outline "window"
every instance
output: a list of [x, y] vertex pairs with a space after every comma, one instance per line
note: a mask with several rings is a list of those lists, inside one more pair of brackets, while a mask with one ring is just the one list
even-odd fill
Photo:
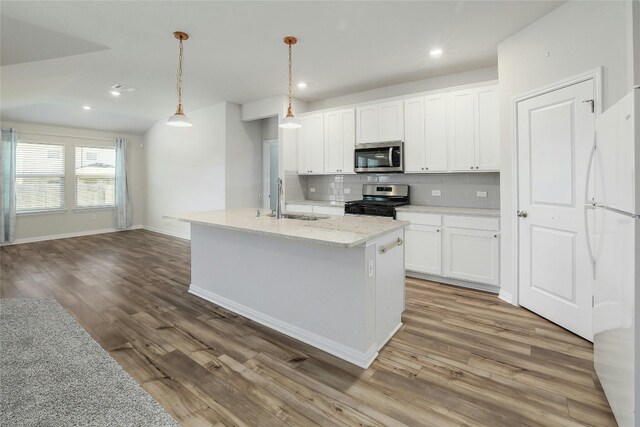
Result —
[[65, 209], [65, 147], [61, 145], [18, 142], [16, 148], [16, 212], [22, 213]]
[[75, 203], [76, 208], [84, 208], [113, 207], [115, 203], [115, 148], [75, 147], [75, 172], [76, 180]]

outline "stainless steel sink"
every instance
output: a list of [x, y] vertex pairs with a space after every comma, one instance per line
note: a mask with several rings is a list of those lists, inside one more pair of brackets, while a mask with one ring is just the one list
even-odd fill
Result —
[[[322, 216], [306, 214], [298, 214], [284, 213], [286, 214], [282, 214], [282, 218], [287, 219], [299, 220], [304, 221], [314, 221], [318, 220], [327, 219], [330, 217], [328, 216]], [[271, 217], [275, 217], [275, 214], [272, 213], [267, 216]]]

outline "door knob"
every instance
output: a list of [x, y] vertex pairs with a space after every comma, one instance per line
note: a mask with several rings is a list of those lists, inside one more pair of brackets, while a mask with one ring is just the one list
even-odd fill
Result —
[[527, 212], [523, 210], [524, 211], [518, 211], [517, 214], [518, 217], [525, 218], [529, 215], [528, 214]]

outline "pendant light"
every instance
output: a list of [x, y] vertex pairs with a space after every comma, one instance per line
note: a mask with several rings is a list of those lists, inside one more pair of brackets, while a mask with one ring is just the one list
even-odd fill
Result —
[[288, 47], [288, 107], [286, 116], [282, 120], [279, 125], [280, 128], [293, 129], [300, 128], [301, 124], [298, 118], [293, 115], [292, 106], [292, 59], [291, 61], [292, 53], [292, 45], [297, 44], [297, 38], [292, 36], [286, 36], [283, 41]]
[[192, 122], [187, 117], [184, 113], [182, 103], [182, 77], [183, 55], [183, 41], [189, 39], [189, 34], [178, 31], [173, 33], [175, 38], [179, 40], [179, 62], [177, 74], [177, 82], [178, 104], [176, 113], [167, 120], [167, 125], [179, 127], [189, 127], [193, 126]]

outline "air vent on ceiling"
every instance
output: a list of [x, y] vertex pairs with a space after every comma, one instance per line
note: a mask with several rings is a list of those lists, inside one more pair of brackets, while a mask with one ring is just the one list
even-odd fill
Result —
[[116, 84], [111, 87], [111, 90], [121, 92], [132, 92], [136, 90], [136, 88], [119, 84]]

